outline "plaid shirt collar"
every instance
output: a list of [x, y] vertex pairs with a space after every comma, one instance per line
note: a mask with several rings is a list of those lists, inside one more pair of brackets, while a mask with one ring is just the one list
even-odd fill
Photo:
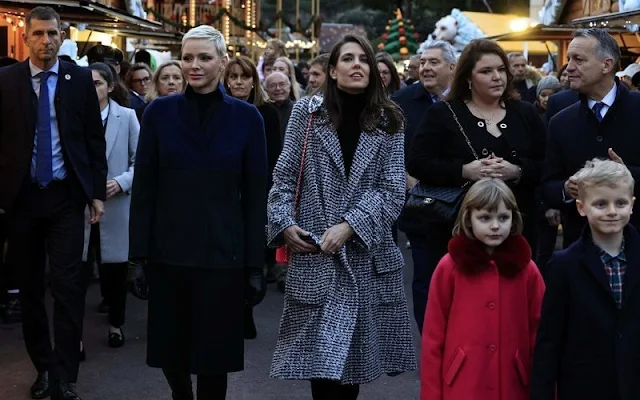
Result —
[[594, 243], [594, 244], [599, 251], [599, 255], [609, 282], [610, 288], [618, 309], [622, 309], [623, 293], [623, 288], [624, 278], [627, 262], [625, 252], [625, 241], [623, 240], [620, 251], [615, 257], [607, 253]]
[[620, 251], [617, 255], [613, 256], [608, 253], [602, 249], [594, 242], [594, 244], [598, 250], [601, 259], [604, 264], [610, 264], [613, 260], [617, 260], [625, 265], [627, 261], [625, 253], [625, 241], [623, 237], [621, 246]]

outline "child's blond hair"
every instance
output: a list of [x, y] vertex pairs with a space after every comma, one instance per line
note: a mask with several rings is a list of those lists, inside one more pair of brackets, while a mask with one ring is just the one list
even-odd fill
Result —
[[610, 160], [604, 160], [595, 158], [586, 162], [585, 166], [573, 175], [572, 180], [578, 185], [579, 197], [584, 197], [584, 191], [586, 188], [605, 185], [610, 186], [624, 185], [628, 186], [631, 195], [633, 195], [635, 183], [634, 179], [628, 168], [623, 164]]
[[512, 223], [511, 234], [521, 234], [523, 227], [523, 220], [517, 204], [515, 196], [511, 190], [502, 180], [493, 178], [485, 178], [474, 183], [470, 188], [463, 200], [456, 221], [453, 231], [454, 236], [464, 233], [468, 237], [472, 239], [475, 238], [472, 228], [471, 221], [471, 214], [472, 210], [485, 210], [496, 211], [503, 201], [506, 208], [512, 211]]

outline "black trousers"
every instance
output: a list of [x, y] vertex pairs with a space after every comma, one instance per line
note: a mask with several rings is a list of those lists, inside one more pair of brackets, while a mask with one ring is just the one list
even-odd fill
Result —
[[[45, 190], [27, 182], [22, 188], [11, 216], [10, 242], [13, 254], [12, 258], [21, 262], [19, 282], [23, 316], [23, 333], [27, 350], [34, 365], [39, 372], [48, 371], [52, 380], [60, 380], [71, 383], [76, 382], [79, 368], [79, 351], [85, 304], [84, 296], [86, 283], [83, 274], [82, 256], [84, 237], [84, 210], [86, 205], [82, 199], [75, 195], [70, 183], [66, 181], [54, 181]], [[45, 302], [45, 269], [47, 258], [50, 271], [51, 294], [54, 299], [53, 327], [55, 344], [52, 348]]]
[[311, 381], [312, 400], [356, 400], [359, 394], [359, 385], [343, 385], [336, 381], [320, 379]]
[[[197, 375], [197, 400], [225, 400], [227, 391], [227, 374], [219, 374], [215, 375]], [[193, 400], [193, 396], [191, 376], [188, 370], [170, 369], [163, 369], [163, 372], [173, 393], [173, 400]]]
[[414, 315], [420, 334], [422, 333], [425, 313], [431, 279], [439, 262], [443, 256], [447, 254], [448, 248], [448, 243], [451, 237], [451, 228], [434, 224], [426, 229], [424, 234], [407, 233], [407, 237], [411, 243], [411, 249], [414, 269], [413, 271], [412, 288]]
[[101, 294], [109, 307], [109, 321], [112, 327], [120, 328], [124, 324], [125, 320], [126, 302], [127, 294], [128, 262], [118, 263], [103, 263], [100, 251], [100, 224], [94, 224], [91, 228], [89, 250], [96, 255], [93, 257], [88, 257], [89, 262], [88, 269], [92, 266], [92, 260], [95, 259], [98, 264], [100, 280], [100, 284]]

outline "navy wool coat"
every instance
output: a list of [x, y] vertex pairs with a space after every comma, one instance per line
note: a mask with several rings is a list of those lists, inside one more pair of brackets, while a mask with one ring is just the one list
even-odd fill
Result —
[[131, 201], [130, 232], [130, 255], [132, 259], [147, 259], [151, 262], [189, 267], [220, 268], [262, 267], [263, 263], [264, 229], [266, 218], [267, 155], [263, 119], [258, 111], [253, 105], [226, 95], [220, 85], [222, 99], [209, 114], [202, 128], [196, 121], [186, 93], [157, 99], [147, 107], [142, 120]]
[[640, 398], [640, 236], [634, 226], [628, 225], [624, 232], [627, 265], [623, 281], [623, 297], [622, 308], [618, 309], [603, 265], [588, 228], [584, 230], [583, 235], [566, 250], [555, 253], [549, 264], [549, 278], [543, 302], [541, 317], [533, 359], [531, 382], [531, 400], [636, 400]]
[[[552, 118], [549, 125], [546, 157], [543, 170], [542, 189], [543, 200], [549, 207], [564, 210], [563, 231], [565, 246], [569, 245], [579, 237], [586, 222], [586, 218], [580, 217], [573, 202], [567, 203], [563, 194], [564, 182], [584, 166], [585, 162], [595, 157], [608, 159], [608, 149], [612, 148], [623, 160], [637, 182], [640, 178], [640, 137], [637, 133], [637, 114], [640, 109], [640, 94], [627, 91], [623, 84], [618, 83], [617, 95], [614, 103], [600, 124], [588, 106], [586, 97], [581, 96], [580, 101], [564, 109]], [[630, 221], [636, 228], [640, 227], [640, 214], [636, 209]], [[635, 186], [635, 196], [640, 198], [640, 185]]]
[[[374, 380], [383, 374], [393, 375], [416, 368], [415, 350], [403, 281], [403, 257], [393, 240], [391, 229], [403, 206], [405, 185], [403, 133], [388, 134], [379, 129], [362, 131], [349, 175], [346, 174], [338, 136], [328, 116], [322, 95], [300, 99], [294, 106], [285, 137], [284, 148], [274, 171], [274, 183], [269, 195], [268, 214], [268, 242], [272, 245], [283, 245], [283, 231], [290, 226], [296, 225], [319, 236], [332, 226], [346, 220], [356, 233], [335, 255], [321, 253], [292, 255], [287, 275], [284, 309], [270, 375], [282, 379], [325, 379], [338, 380], [344, 384], [363, 384]], [[309, 132], [300, 191], [299, 213], [295, 212], [295, 193], [307, 128]]]

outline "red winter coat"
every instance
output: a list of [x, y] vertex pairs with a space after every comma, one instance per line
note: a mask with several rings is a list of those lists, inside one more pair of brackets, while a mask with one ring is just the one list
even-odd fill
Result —
[[537, 267], [531, 259], [531, 249], [524, 238], [519, 235], [510, 237], [489, 256], [480, 242], [461, 236], [454, 237], [449, 244], [449, 253], [439, 263], [432, 278], [425, 317], [421, 353], [421, 400], [526, 400], [529, 396], [529, 379], [532, 355], [545, 286]]

